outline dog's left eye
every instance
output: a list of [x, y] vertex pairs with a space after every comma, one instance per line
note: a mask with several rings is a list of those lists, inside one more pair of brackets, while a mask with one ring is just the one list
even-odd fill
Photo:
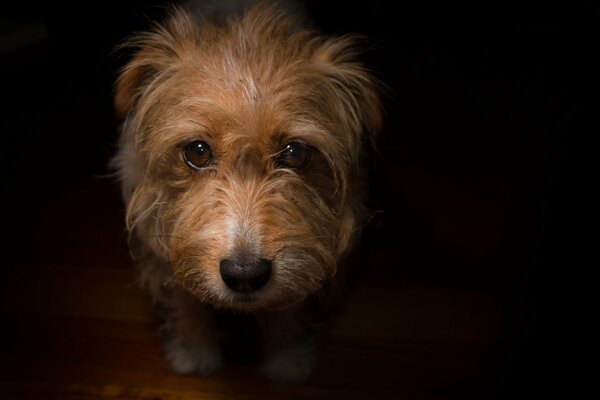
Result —
[[196, 141], [186, 144], [183, 148], [183, 155], [184, 159], [188, 166], [195, 170], [199, 170], [206, 166], [212, 159], [212, 152], [209, 145], [203, 141]]
[[288, 168], [293, 168], [295, 169], [303, 167], [307, 164], [310, 159], [310, 150], [308, 146], [304, 144], [295, 142], [287, 143], [283, 148], [278, 154], [276, 161], [279, 167]]

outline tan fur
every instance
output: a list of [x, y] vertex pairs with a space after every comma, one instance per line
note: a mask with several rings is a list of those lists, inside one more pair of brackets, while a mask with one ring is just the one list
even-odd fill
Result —
[[[330, 289], [339, 286], [341, 261], [355, 242], [364, 220], [361, 155], [365, 152], [363, 137], [377, 133], [382, 120], [377, 92], [371, 76], [357, 61], [351, 37], [326, 38], [310, 30], [300, 29], [297, 21], [276, 7], [261, 3], [250, 8], [245, 15], [220, 25], [198, 19], [182, 9], [175, 9], [165, 23], [133, 39], [129, 44], [138, 50], [122, 71], [116, 87], [116, 112], [124, 119], [119, 152], [113, 161], [120, 178], [127, 207], [127, 227], [132, 235], [132, 252], [138, 260], [140, 279], [155, 301], [166, 307], [172, 344], [200, 331], [201, 342], [214, 349], [213, 325], [207, 312], [197, 313], [190, 304], [199, 302], [210, 308], [223, 308], [255, 313], [266, 327], [277, 326], [278, 334], [265, 333], [265, 352], [272, 354], [298, 340], [302, 329], [298, 322], [283, 324], [292, 327], [295, 335], [281, 334], [282, 323], [274, 323], [270, 312], [289, 313], [282, 321], [293, 320], [317, 299], [327, 304]], [[273, 272], [269, 283], [249, 300], [241, 301], [224, 283], [219, 273], [219, 261], [238, 251], [272, 260]], [[273, 159], [285, 144], [294, 141], [310, 145], [313, 150], [311, 163], [301, 171], [277, 167]], [[215, 161], [200, 172], [189, 168], [182, 158], [181, 145], [198, 139], [210, 144]], [[207, 373], [220, 362], [198, 365], [196, 372]], [[281, 377], [268, 372], [273, 378], [294, 379], [306, 376], [306, 371]], [[182, 350], [167, 350], [167, 358]], [[201, 320], [184, 324], [186, 318]]]

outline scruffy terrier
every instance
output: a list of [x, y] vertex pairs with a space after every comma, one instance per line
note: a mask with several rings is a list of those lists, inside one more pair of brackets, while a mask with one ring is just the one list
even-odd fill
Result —
[[304, 26], [280, 6], [259, 1], [240, 15], [214, 21], [177, 6], [165, 22], [127, 42], [136, 52], [120, 73], [115, 92], [116, 111], [123, 121], [118, 153], [112, 162], [118, 172], [127, 208], [126, 219], [141, 284], [165, 314], [165, 356], [177, 373], [207, 375], [222, 364], [222, 325], [218, 315], [225, 313], [254, 320], [261, 333], [260, 358], [262, 372], [274, 380], [295, 381], [308, 377], [315, 365], [315, 338], [321, 318], [338, 297], [344, 281], [343, 266], [365, 220], [363, 159], [380, 126], [381, 114], [377, 83], [356, 59], [355, 40], [350, 37], [328, 38]]

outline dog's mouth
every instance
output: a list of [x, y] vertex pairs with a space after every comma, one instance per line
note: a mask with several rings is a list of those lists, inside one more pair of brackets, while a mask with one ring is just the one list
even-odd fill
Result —
[[[225, 308], [251, 313], [268, 310], [270, 311], [285, 310], [297, 304], [305, 299], [307, 295], [289, 292], [287, 293], [274, 293], [264, 289], [259, 291], [250, 293], [229, 293], [230, 295], [228, 304]], [[217, 307], [223, 307], [223, 303], [219, 303]]]
[[257, 293], [234, 293], [233, 296], [234, 301], [247, 304], [254, 303], [260, 300], [260, 295]]

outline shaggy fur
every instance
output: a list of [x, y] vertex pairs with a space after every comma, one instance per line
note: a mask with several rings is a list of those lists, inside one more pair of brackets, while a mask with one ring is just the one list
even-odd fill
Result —
[[[118, 172], [127, 209], [126, 219], [142, 285], [166, 314], [166, 357], [177, 372], [208, 374], [221, 364], [220, 332], [214, 316], [217, 309], [233, 310], [255, 316], [262, 331], [262, 370], [273, 379], [296, 380], [307, 378], [315, 364], [314, 316], [336, 298], [343, 281], [342, 262], [356, 240], [364, 220], [362, 161], [366, 144], [379, 129], [381, 114], [377, 92], [371, 75], [357, 62], [352, 37], [327, 38], [304, 28], [277, 6], [260, 3], [249, 8], [245, 14], [217, 24], [200, 18], [180, 7], [173, 10], [167, 20], [149, 32], [138, 35], [127, 44], [136, 50], [132, 59], [123, 69], [116, 85], [116, 111], [123, 121], [119, 150], [113, 162]], [[249, 260], [267, 259], [273, 264], [269, 280], [259, 291], [239, 293], [226, 286], [219, 268], [222, 259]], [[201, 140], [210, 146], [212, 158], [202, 169], [189, 168], [181, 152], [186, 144]], [[301, 168], [293, 168], [277, 163], [277, 158], [288, 143], [302, 143], [310, 152], [310, 160]]]

